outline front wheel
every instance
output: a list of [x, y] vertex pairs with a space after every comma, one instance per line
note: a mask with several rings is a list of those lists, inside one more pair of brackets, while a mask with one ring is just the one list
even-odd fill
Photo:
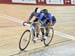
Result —
[[52, 28], [51, 27], [48, 35], [48, 38], [44, 40], [44, 45], [47, 46], [50, 44], [53, 38], [54, 33], [54, 29]]
[[28, 45], [30, 41], [31, 37], [31, 35], [30, 30], [26, 30], [26, 32], [25, 30], [21, 36], [19, 43], [19, 49], [22, 51], [27, 48]]

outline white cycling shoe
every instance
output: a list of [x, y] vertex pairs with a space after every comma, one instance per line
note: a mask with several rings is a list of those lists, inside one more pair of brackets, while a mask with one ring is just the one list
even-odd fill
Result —
[[48, 37], [46, 36], [42, 36], [42, 40], [46, 40]]
[[34, 37], [33, 40], [35, 43], [38, 39], [38, 37]]
[[49, 37], [46, 36], [44, 36], [43, 39], [45, 40]]

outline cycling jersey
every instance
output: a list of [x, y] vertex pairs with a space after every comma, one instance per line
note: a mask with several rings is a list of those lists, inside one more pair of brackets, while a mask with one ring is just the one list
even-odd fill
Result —
[[[38, 20], [42, 21], [43, 19], [43, 17], [48, 20], [52, 20], [52, 16], [54, 16], [50, 13], [45, 14], [41, 12], [37, 14], [39, 15], [37, 16]], [[34, 15], [34, 12], [32, 12], [30, 16], [30, 21]]]

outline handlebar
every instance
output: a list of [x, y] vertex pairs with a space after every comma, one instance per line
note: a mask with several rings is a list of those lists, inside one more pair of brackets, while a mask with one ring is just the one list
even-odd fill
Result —
[[32, 24], [32, 22], [23, 22], [23, 26], [31, 26]]

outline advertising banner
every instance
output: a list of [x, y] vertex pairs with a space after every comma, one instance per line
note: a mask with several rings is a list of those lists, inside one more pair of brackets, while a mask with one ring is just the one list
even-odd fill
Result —
[[46, 4], [46, 0], [36, 0], [37, 4]]
[[64, 4], [69, 5], [71, 4], [71, 0], [64, 0]]
[[75, 0], [71, 0], [71, 4], [75, 4]]
[[36, 3], [36, 0], [12, 0], [12, 3]]
[[46, 0], [46, 4], [64, 4], [64, 0]]

